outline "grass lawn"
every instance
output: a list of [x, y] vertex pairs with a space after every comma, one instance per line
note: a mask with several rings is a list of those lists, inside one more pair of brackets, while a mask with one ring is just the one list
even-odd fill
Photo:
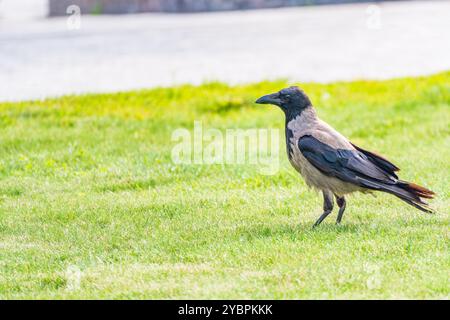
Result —
[[449, 208], [450, 203], [450, 71], [429, 77], [301, 85], [310, 95], [321, 117], [362, 147], [380, 152], [402, 168], [399, 176], [430, 188], [439, 195], [432, 203], [436, 215], [425, 214], [386, 194], [350, 196], [342, 226], [334, 226], [336, 211], [315, 230], [310, 227], [321, 213], [322, 197], [309, 189], [289, 164], [284, 149], [284, 132], [280, 130], [280, 170], [273, 175], [262, 175], [254, 165], [176, 165], [171, 161], [172, 131], [178, 128], [192, 129], [196, 119], [209, 128], [284, 128], [284, 115], [274, 107], [252, 104], [256, 98], [286, 86], [282, 81], [231, 87], [218, 83], [112, 94], [72, 96], [42, 101], [0, 104], [0, 298], [270, 298], [279, 299], [314, 298], [450, 298]]

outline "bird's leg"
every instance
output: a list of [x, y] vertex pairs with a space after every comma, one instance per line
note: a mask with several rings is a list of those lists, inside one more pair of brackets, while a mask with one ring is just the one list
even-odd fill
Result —
[[338, 215], [336, 220], [336, 224], [340, 224], [345, 210], [346, 208], [346, 201], [344, 197], [342, 196], [343, 197], [336, 196], [336, 202], [339, 207], [339, 210]]
[[334, 204], [333, 194], [331, 192], [327, 191], [323, 191], [324, 204], [323, 207], [324, 212], [323, 213], [315, 223], [313, 226], [313, 228], [317, 226], [332, 212]]

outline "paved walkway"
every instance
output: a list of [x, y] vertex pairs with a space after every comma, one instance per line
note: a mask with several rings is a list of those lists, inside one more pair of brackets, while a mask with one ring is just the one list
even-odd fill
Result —
[[30, 20], [0, 20], [0, 100], [18, 100], [87, 92], [106, 92], [187, 83], [199, 84], [205, 81], [218, 80], [234, 83], [250, 82], [266, 79], [286, 78], [297, 81], [319, 81], [323, 82], [361, 78], [377, 79], [411, 75], [427, 74], [450, 69], [450, 1], [413, 1], [409, 2], [386, 2], [378, 5], [360, 4], [201, 14], [146, 14], [130, 16], [82, 16], [80, 30], [68, 30], [66, 18]]

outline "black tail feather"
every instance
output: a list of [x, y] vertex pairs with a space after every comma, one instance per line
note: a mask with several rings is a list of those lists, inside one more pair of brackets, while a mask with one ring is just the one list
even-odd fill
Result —
[[431, 199], [435, 196], [434, 192], [425, 188], [409, 182], [404, 181], [400, 181], [396, 184], [391, 186], [383, 186], [382, 190], [392, 194], [409, 204], [424, 212], [431, 213], [435, 212], [421, 198]]

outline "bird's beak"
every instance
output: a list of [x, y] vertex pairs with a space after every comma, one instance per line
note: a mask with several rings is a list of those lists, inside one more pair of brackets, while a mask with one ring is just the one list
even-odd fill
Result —
[[280, 98], [278, 93], [273, 93], [275, 94], [271, 94], [263, 96], [256, 100], [255, 103], [260, 104], [271, 104], [275, 105], [280, 106], [281, 102]]

